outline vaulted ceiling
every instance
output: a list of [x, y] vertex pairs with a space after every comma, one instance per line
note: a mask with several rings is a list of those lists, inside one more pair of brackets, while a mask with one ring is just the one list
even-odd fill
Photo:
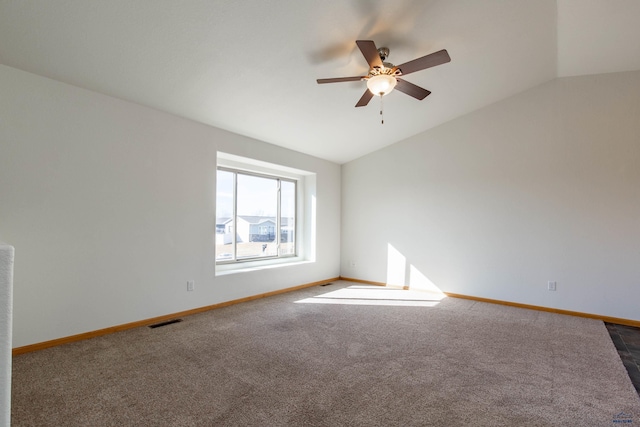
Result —
[[[0, 0], [0, 63], [46, 77], [144, 105], [341, 164], [557, 77], [640, 69], [640, 2], [636, 0], [355, 0], [324, 2], [305, 0], [253, 1], [223, 0], [104, 0]], [[397, 64], [446, 48], [453, 60], [449, 63], [412, 74], [405, 79], [433, 92], [422, 102], [395, 91], [384, 98], [384, 126], [380, 122], [380, 99], [374, 98], [367, 107], [353, 108], [366, 87], [364, 81], [318, 85], [315, 79], [367, 74], [368, 66], [354, 42], [366, 38], [391, 50], [388, 61]]]

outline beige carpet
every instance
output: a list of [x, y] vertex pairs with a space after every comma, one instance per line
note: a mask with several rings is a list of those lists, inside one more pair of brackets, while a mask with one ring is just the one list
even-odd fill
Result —
[[450, 298], [432, 302], [427, 294], [361, 286], [343, 281], [327, 286], [320, 286], [184, 318], [182, 322], [154, 329], [145, 327], [19, 356], [13, 359], [12, 426], [492, 426], [602, 426], [640, 424], [640, 402], [603, 324], [599, 321]]

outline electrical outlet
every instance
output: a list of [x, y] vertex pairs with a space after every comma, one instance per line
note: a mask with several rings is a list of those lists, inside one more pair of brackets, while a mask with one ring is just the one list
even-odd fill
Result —
[[194, 291], [194, 281], [187, 281], [187, 291]]
[[556, 291], [557, 285], [558, 284], [554, 281], [549, 281], [548, 284], [548, 290], [551, 291]]

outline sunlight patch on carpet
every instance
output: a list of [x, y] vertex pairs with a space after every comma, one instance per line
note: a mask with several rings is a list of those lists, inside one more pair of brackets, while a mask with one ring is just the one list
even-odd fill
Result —
[[409, 290], [376, 286], [369, 286], [355, 285], [326, 293], [317, 296], [296, 301], [296, 303], [325, 304], [360, 305], [393, 306], [432, 307], [436, 306], [442, 299], [446, 297], [443, 293]]

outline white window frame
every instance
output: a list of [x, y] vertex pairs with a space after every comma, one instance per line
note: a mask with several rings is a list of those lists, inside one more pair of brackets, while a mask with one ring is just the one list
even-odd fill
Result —
[[[276, 254], [265, 256], [254, 256], [238, 258], [237, 249], [236, 232], [231, 232], [232, 240], [232, 259], [228, 260], [216, 260], [216, 264], [224, 264], [248, 262], [260, 260], [295, 257], [297, 256], [297, 233], [294, 232], [294, 250], [292, 254], [280, 254], [281, 236], [281, 183], [284, 182], [294, 183], [296, 190], [295, 196], [294, 224], [297, 223], [298, 210], [297, 193], [298, 183], [296, 179], [274, 175], [268, 175], [263, 173], [259, 173], [222, 166], [218, 166], [216, 171], [223, 171], [235, 174], [233, 182], [234, 207], [231, 219], [234, 225], [230, 228], [237, 228], [238, 217], [240, 216], [237, 212], [238, 194], [237, 189], [238, 181], [237, 177], [240, 175], [276, 180], [277, 184], [277, 188], [276, 199], [277, 209], [275, 217], [275, 227], [274, 232], [275, 236]], [[262, 225], [258, 225], [259, 234], [267, 234], [268, 226]]]
[[[222, 275], [265, 268], [269, 268], [315, 261], [315, 198], [316, 174], [311, 172], [222, 152], [217, 152], [217, 158], [216, 177], [218, 169], [234, 170], [243, 173], [274, 178], [280, 178], [296, 182], [296, 200], [295, 237], [296, 250], [294, 255], [285, 255], [277, 257], [264, 257], [227, 261], [215, 261], [216, 253], [214, 259], [216, 275]], [[216, 194], [214, 200], [218, 200]]]

